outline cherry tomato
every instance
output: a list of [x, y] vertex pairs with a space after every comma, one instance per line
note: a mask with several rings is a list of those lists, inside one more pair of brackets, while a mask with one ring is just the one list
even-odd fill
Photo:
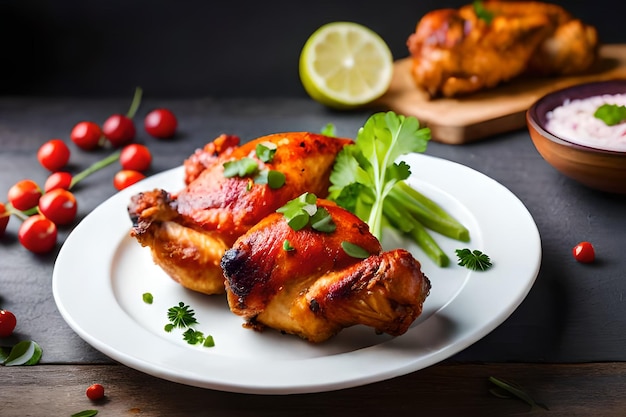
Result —
[[80, 148], [84, 150], [90, 150], [94, 149], [100, 145], [103, 134], [99, 125], [94, 122], [88, 121], [82, 121], [75, 125], [72, 130], [70, 136], [73, 143]]
[[70, 158], [70, 150], [63, 140], [59, 139], [51, 139], [42, 145], [38, 150], [37, 157], [42, 166], [50, 171], [54, 172], [59, 170], [67, 164]]
[[169, 109], [160, 108], [152, 111], [147, 114], [144, 120], [144, 127], [147, 133], [156, 138], [169, 138], [173, 136], [177, 127], [177, 118]]
[[0, 337], [7, 337], [11, 336], [16, 326], [17, 321], [15, 315], [11, 312], [7, 310], [0, 310]]
[[72, 179], [72, 175], [67, 172], [55, 172], [50, 175], [46, 180], [44, 186], [44, 193], [55, 189], [61, 188], [62, 189], [69, 190], [71, 185]]
[[592, 263], [595, 259], [595, 251], [593, 246], [590, 242], [584, 241], [577, 244], [572, 250], [574, 258], [579, 262], [584, 263]]
[[89, 386], [86, 391], [86, 395], [90, 400], [95, 401], [102, 399], [104, 396], [104, 387], [100, 384], [94, 384], [90, 386]]
[[68, 190], [57, 188], [42, 195], [39, 201], [39, 211], [46, 217], [57, 225], [66, 225], [72, 223], [76, 217], [77, 209], [77, 203], [74, 195]]
[[4, 233], [6, 229], [10, 218], [10, 214], [6, 209], [5, 205], [2, 203], [0, 203], [0, 238]]
[[56, 243], [57, 235], [57, 230], [56, 226], [51, 220], [40, 214], [29, 216], [21, 225], [18, 230], [18, 239], [25, 248], [34, 253], [46, 253], [53, 249]]
[[114, 147], [118, 147], [128, 143], [134, 139], [136, 132], [133, 120], [122, 114], [114, 114], [105, 121], [102, 128], [104, 135], [111, 143]]
[[10, 188], [8, 192], [8, 201], [18, 210], [27, 210], [37, 206], [40, 197], [42, 193], [40, 188], [34, 181], [27, 179], [19, 181]]
[[139, 144], [131, 144], [124, 147], [121, 152], [119, 160], [123, 169], [128, 170], [140, 171], [141, 172], [147, 170], [151, 164], [152, 158], [150, 151], [146, 146]]
[[140, 172], [132, 170], [121, 170], [115, 174], [113, 181], [114, 186], [117, 190], [121, 190], [145, 178], [144, 174]]

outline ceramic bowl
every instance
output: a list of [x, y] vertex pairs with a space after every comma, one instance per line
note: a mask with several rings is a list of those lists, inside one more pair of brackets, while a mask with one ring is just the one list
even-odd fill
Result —
[[586, 186], [606, 192], [626, 194], [626, 152], [605, 150], [574, 143], [566, 138], [557, 136], [546, 129], [548, 113], [568, 100], [582, 99], [603, 94], [626, 94], [626, 80], [612, 80], [580, 84], [549, 93], [535, 102], [526, 113], [527, 126], [532, 140], [539, 154], [558, 171]]

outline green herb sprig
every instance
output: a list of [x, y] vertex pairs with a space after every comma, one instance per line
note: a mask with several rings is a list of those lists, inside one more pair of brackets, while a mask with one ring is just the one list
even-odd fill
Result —
[[444, 267], [449, 264], [449, 258], [426, 229], [427, 228], [448, 237], [462, 241], [469, 241], [469, 231], [434, 201], [411, 187], [405, 181], [411, 174], [409, 165], [397, 159], [406, 154], [424, 152], [431, 137], [430, 129], [421, 126], [416, 118], [399, 115], [393, 112], [373, 114], [358, 132], [356, 144], [345, 146], [337, 157], [330, 178], [329, 198], [342, 207], [352, 212], [368, 224], [373, 235], [381, 240], [383, 224], [388, 225], [413, 239], [437, 265]]
[[467, 248], [462, 249], [458, 249], [455, 251], [458, 258], [458, 265], [463, 266], [469, 269], [473, 270], [477, 270], [484, 271], [492, 267], [492, 264], [489, 256], [486, 254], [478, 250], [471, 250]]
[[185, 329], [182, 335], [184, 341], [192, 345], [202, 344], [205, 347], [211, 347], [215, 346], [214, 338], [210, 335], [205, 335], [204, 333], [193, 328], [193, 326], [199, 324], [195, 316], [195, 311], [181, 301], [177, 306], [172, 307], [168, 309], [167, 315], [169, 323], [165, 325], [164, 329], [166, 332], [170, 332], [177, 328]]

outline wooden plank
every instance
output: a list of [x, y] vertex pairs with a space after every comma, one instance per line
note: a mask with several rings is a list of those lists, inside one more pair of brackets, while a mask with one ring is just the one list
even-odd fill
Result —
[[525, 112], [534, 102], [549, 92], [580, 83], [620, 78], [626, 78], [626, 44], [608, 44], [601, 47], [599, 53], [600, 58], [596, 64], [587, 74], [578, 76], [539, 78], [520, 78], [492, 89], [463, 97], [430, 99], [425, 91], [416, 86], [410, 74], [411, 58], [406, 58], [396, 61], [394, 75], [390, 89], [376, 104], [402, 114], [414, 116], [431, 128], [434, 141], [450, 144], [462, 144], [486, 138], [496, 134], [511, 131], [525, 127]]
[[[27, 367], [0, 367], [0, 414], [4, 417], [49, 416], [68, 416], [84, 409], [97, 409], [100, 415], [125, 416], [180, 416], [184, 415], [237, 416], [324, 416], [360, 417], [368, 415], [414, 416], [418, 415], [457, 416], [527, 416], [531, 408], [520, 400], [499, 398], [489, 393], [488, 377], [493, 376], [518, 383], [537, 401], [549, 407], [550, 415], [570, 417], [600, 415], [604, 417], [623, 416], [626, 405], [624, 390], [625, 363], [556, 364], [469, 364], [443, 363], [412, 374], [365, 386], [325, 393], [280, 396], [235, 394], [192, 387], [166, 381], [144, 374], [121, 365], [42, 365]], [[93, 403], [87, 399], [84, 393], [87, 386], [97, 382], [105, 386], [106, 397], [104, 401]]]

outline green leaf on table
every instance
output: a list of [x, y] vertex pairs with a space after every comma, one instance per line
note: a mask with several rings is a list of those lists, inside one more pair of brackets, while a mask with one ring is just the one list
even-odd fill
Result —
[[71, 417], [92, 417], [97, 415], [99, 411], [95, 410], [84, 410], [77, 413], [72, 414]]
[[0, 364], [2, 364], [5, 362], [9, 355], [12, 347], [10, 346], [0, 346]]
[[42, 349], [35, 341], [21, 341], [12, 347], [8, 356], [3, 361], [3, 365], [7, 366], [34, 365], [40, 361], [42, 354]]
[[540, 408], [546, 410], [550, 410], [546, 405], [536, 402], [522, 387], [515, 383], [494, 377], [488, 377], [489, 381], [495, 385], [495, 388], [489, 390], [491, 394], [499, 398], [509, 398], [516, 397], [531, 406], [531, 409]]

